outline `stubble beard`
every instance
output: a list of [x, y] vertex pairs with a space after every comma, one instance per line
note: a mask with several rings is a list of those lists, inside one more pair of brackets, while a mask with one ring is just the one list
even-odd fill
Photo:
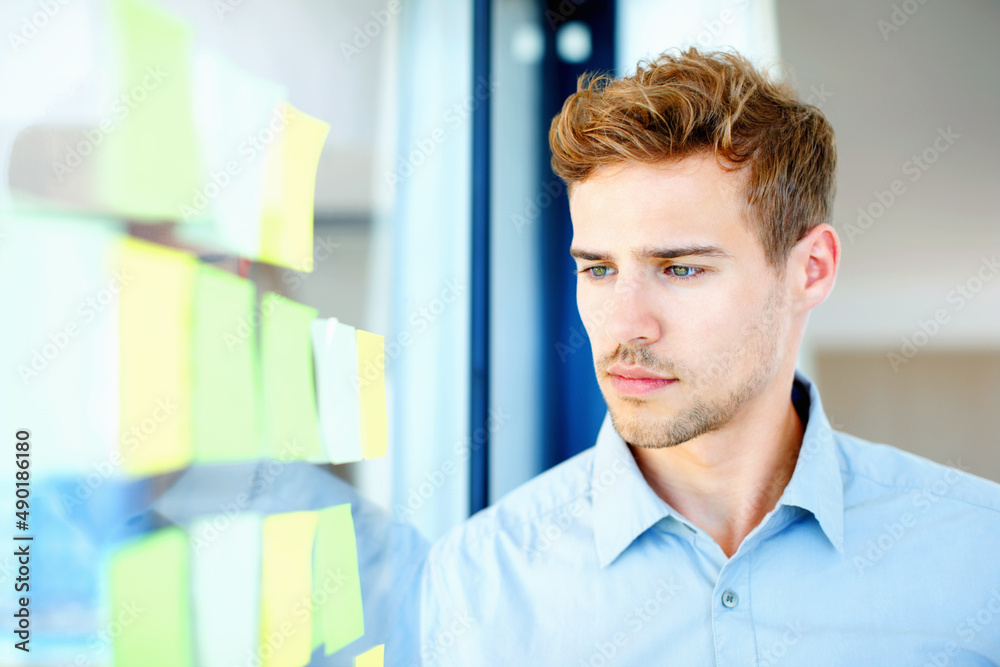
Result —
[[[687, 368], [675, 364], [668, 366], [658, 359], [644, 346], [621, 347], [602, 364], [604, 368], [617, 361], [638, 364], [676, 376], [681, 386], [667, 388], [660, 391], [677, 391], [686, 385], [692, 393], [691, 403], [673, 416], [654, 417], [648, 406], [654, 399], [615, 396], [611, 399], [605, 394], [613, 426], [628, 445], [653, 449], [677, 446], [700, 436], [723, 428], [732, 421], [746, 403], [759, 394], [775, 374], [780, 341], [775, 333], [781, 297], [777, 284], [769, 295], [759, 318], [750, 326], [744, 343], [735, 345], [733, 352], [724, 363], [709, 365], [706, 373], [692, 377], [690, 372], [678, 374], [664, 369]], [[743, 368], [748, 362], [751, 366], [746, 374], [716, 398], [704, 397], [707, 393], [731, 376], [736, 369]], [[719, 355], [724, 360], [728, 355]]]

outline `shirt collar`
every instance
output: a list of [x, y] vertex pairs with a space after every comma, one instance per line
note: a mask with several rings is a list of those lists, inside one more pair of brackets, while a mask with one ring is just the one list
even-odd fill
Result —
[[[641, 473], [627, 445], [615, 429], [607, 412], [596, 442], [591, 483], [593, 502], [595, 542], [600, 567], [604, 568], [613, 561], [639, 536], [663, 518], [671, 516], [680, 521], [688, 523], [652, 490]], [[795, 469], [778, 503], [802, 508], [813, 514], [827, 538], [838, 551], [843, 552], [843, 485], [834, 440], [834, 433], [824, 412], [817, 388], [805, 374], [796, 369], [792, 397], [801, 416], [807, 410], [808, 418]]]
[[824, 411], [818, 390], [813, 382], [801, 371], [796, 370], [795, 383], [803, 394], [808, 393], [808, 420], [793, 475], [779, 500], [779, 504], [799, 507], [813, 514], [829, 541], [839, 552], [843, 553], [844, 515], [843, 481], [834, 437], [835, 433]]

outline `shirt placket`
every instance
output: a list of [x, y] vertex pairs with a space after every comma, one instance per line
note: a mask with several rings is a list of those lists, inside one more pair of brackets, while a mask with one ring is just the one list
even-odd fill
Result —
[[756, 642], [751, 610], [751, 572], [750, 565], [752, 557], [748, 551], [734, 556], [724, 565], [712, 593], [712, 622], [717, 667], [749, 667], [757, 665]]

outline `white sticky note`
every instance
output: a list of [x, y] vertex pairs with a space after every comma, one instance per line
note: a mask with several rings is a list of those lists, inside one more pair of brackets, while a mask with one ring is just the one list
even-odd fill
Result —
[[331, 463], [359, 462], [363, 458], [360, 424], [360, 403], [357, 379], [357, 351], [355, 327], [340, 322], [335, 318], [314, 320], [311, 331], [313, 343], [320, 427], [324, 448]]
[[189, 533], [192, 569], [191, 591], [197, 664], [209, 666], [252, 664], [259, 648], [259, 608], [261, 579], [261, 517], [247, 513], [231, 518], [225, 515], [205, 518], [192, 525]]
[[[119, 307], [122, 291], [132, 288], [134, 277], [114, 272], [112, 254], [123, 236], [121, 224], [66, 214], [31, 214], [0, 210], [0, 306], [6, 318], [0, 329], [0, 348], [3, 352], [5, 372], [0, 375], [0, 422], [11, 438], [16, 429], [30, 428], [34, 441], [49, 444], [32, 450], [32, 469], [49, 474], [93, 474], [103, 485], [104, 479], [121, 474], [119, 450]], [[84, 503], [93, 491], [81, 482], [73, 491], [71, 500]], [[123, 433], [123, 438], [136, 440], [133, 434]]]
[[218, 248], [244, 257], [257, 258], [260, 254], [264, 179], [267, 165], [267, 145], [275, 140], [275, 127], [280, 133], [283, 121], [279, 115], [280, 102], [287, 98], [287, 88], [254, 76], [213, 53], [201, 51], [195, 57], [193, 111], [206, 169], [201, 181], [201, 189], [192, 193], [179, 216], [190, 224], [180, 225], [177, 231], [182, 237], [208, 247]]

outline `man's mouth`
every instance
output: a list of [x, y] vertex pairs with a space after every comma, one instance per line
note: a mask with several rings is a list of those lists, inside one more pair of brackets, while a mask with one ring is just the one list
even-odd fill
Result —
[[659, 374], [639, 366], [628, 366], [617, 364], [610, 367], [607, 371], [612, 385], [619, 394], [631, 396], [641, 396], [646, 395], [677, 383], [678, 379]]

